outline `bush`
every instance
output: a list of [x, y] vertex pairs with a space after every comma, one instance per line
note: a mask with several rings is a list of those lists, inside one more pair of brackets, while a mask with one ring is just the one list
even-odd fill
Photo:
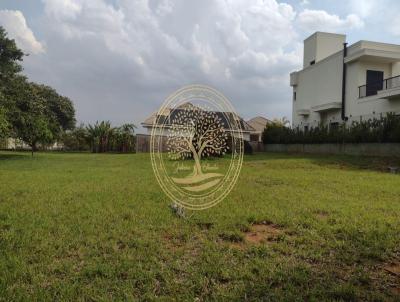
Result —
[[321, 125], [317, 127], [304, 131], [297, 128], [290, 128], [285, 126], [280, 123], [273, 122], [266, 127], [263, 133], [263, 142], [266, 144], [292, 144], [299, 143], [303, 144], [330, 143], [373, 143], [400, 142], [400, 116], [390, 113], [385, 117], [377, 118], [356, 122], [352, 122], [350, 125], [342, 124], [335, 127], [329, 127]]

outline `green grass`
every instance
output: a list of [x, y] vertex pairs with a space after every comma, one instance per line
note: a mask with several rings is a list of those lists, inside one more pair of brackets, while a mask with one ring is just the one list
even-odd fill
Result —
[[[387, 263], [400, 260], [400, 176], [384, 172], [391, 161], [371, 158], [263, 154], [246, 157], [241, 175], [236, 187], [222, 203], [206, 211], [197, 212], [187, 220], [176, 217], [167, 206], [171, 203], [159, 188], [152, 172], [149, 156], [145, 154], [132, 155], [39, 153], [32, 159], [29, 154], [0, 152], [0, 300], [72, 301], [137, 300], [187, 301], [222, 300], [230, 301], [257, 300], [289, 301], [354, 300], [387, 301], [399, 299], [400, 278], [387, 273], [384, 268]], [[282, 233], [277, 240], [256, 245], [243, 242], [244, 232], [251, 224], [266, 221], [280, 227]]]

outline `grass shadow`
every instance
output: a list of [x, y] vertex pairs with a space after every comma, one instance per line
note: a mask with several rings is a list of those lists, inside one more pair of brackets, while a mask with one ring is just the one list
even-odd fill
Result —
[[255, 153], [254, 155], [246, 156], [245, 161], [249, 162], [253, 161], [268, 160], [286, 160], [299, 159], [306, 160], [313, 164], [325, 167], [336, 167], [340, 169], [357, 170], [365, 170], [385, 172], [389, 172], [389, 167], [400, 167], [400, 158], [390, 157], [357, 156], [349, 155], [312, 154], [300, 153], [280, 153], [267, 152], [263, 153]]
[[[18, 160], [22, 159], [27, 158], [28, 154], [29, 153], [8, 153], [10, 152], [4, 153], [0, 152], [0, 161], [9, 160]], [[29, 155], [30, 157], [30, 154]]]

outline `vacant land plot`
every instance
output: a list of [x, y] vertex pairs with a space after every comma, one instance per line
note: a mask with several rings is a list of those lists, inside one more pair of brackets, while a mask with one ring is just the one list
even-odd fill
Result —
[[223, 202], [207, 211], [188, 213], [189, 219], [178, 218], [168, 206], [169, 202], [158, 186], [153, 175], [148, 155], [38, 154], [32, 159], [29, 154], [2, 152], [0, 156], [0, 300], [169, 300], [316, 300], [400, 300], [400, 175], [387, 173], [387, 166], [400, 164], [389, 160], [369, 158], [302, 156], [267, 154], [246, 157], [238, 185]]

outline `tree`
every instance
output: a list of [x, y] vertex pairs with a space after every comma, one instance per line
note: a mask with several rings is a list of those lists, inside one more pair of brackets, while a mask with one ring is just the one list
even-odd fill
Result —
[[9, 134], [9, 128], [10, 126], [7, 118], [7, 114], [6, 109], [2, 104], [4, 104], [4, 97], [1, 92], [0, 95], [0, 139], [2, 139], [6, 138]]
[[[202, 173], [201, 158], [207, 156], [214, 156], [223, 155], [228, 150], [227, 141], [227, 135], [225, 132], [222, 121], [216, 112], [209, 110], [204, 110], [199, 107], [192, 106], [176, 110], [176, 115], [172, 119], [171, 127], [168, 136], [167, 144], [169, 152], [170, 159], [184, 159], [193, 157], [194, 161], [193, 173], [189, 176], [192, 181], [208, 177]], [[173, 180], [177, 182], [186, 183], [177, 179]], [[215, 177], [215, 173], [208, 173], [214, 175]]]
[[22, 67], [19, 62], [22, 61], [24, 54], [16, 45], [15, 41], [8, 38], [6, 32], [3, 27], [0, 26], [0, 138], [6, 138], [10, 133], [10, 124], [8, 120], [8, 116], [9, 104], [6, 99], [4, 92], [5, 89], [18, 73], [22, 71]]
[[49, 87], [29, 82], [22, 76], [15, 76], [13, 81], [4, 89], [5, 93], [5, 99], [4, 103], [7, 110], [7, 117], [12, 129], [12, 135], [26, 142], [32, 149], [32, 151], [36, 151], [38, 144], [44, 145], [53, 143], [57, 140], [61, 138], [62, 133], [67, 130], [72, 129], [75, 123], [75, 113], [72, 102], [68, 98], [61, 96]]
[[133, 124], [129, 124], [127, 123], [115, 129], [114, 136], [115, 144], [114, 148], [118, 151], [122, 152], [126, 152], [130, 151], [134, 149], [135, 142], [135, 138], [134, 133], [136, 126]]
[[[276, 125], [274, 126], [279, 126], [286, 127], [290, 125], [290, 121], [285, 116], [279, 119], [275, 118], [274, 120], [273, 118], [272, 124]], [[268, 128], [268, 125], [267, 126]]]
[[3, 139], [7, 137], [9, 132], [9, 124], [6, 117], [6, 113], [4, 108], [0, 107], [0, 139]]
[[95, 125], [90, 125], [90, 124], [86, 127], [88, 135], [88, 139], [92, 148], [92, 152], [96, 153], [98, 152], [100, 153], [108, 151], [109, 145], [110, 140], [114, 133], [115, 129], [111, 127], [111, 123], [108, 121], [104, 121], [100, 122], [96, 121]]
[[23, 79], [19, 79], [18, 86], [19, 89], [15, 98], [13, 106], [9, 109], [9, 119], [12, 124], [14, 136], [21, 139], [31, 147], [32, 153], [37, 150], [38, 143], [45, 144], [51, 144], [54, 140], [54, 135], [51, 130], [50, 121], [48, 116], [46, 100], [41, 97], [36, 86], [31, 83], [27, 82]]
[[19, 62], [22, 61], [24, 54], [17, 46], [14, 40], [7, 37], [7, 34], [3, 27], [0, 26], [0, 84], [4, 84], [4, 82], [21, 71], [22, 71], [22, 67]]
[[55, 90], [47, 86], [36, 84], [28, 81], [20, 72], [22, 68], [20, 64], [24, 54], [16, 45], [14, 40], [8, 39], [4, 29], [0, 26], [0, 107], [1, 111], [0, 116], [0, 132], [3, 132], [4, 124], [10, 130], [7, 135], [22, 139], [35, 151], [38, 144], [49, 144], [60, 138], [63, 132], [75, 126], [75, 111], [72, 102], [67, 98], [58, 94]]
[[90, 147], [88, 143], [88, 133], [86, 128], [84, 124], [80, 124], [80, 125], [72, 130], [68, 130], [63, 133], [61, 137], [61, 140], [63, 144], [64, 148], [64, 149], [74, 151], [86, 151], [90, 149]]
[[46, 107], [45, 111], [48, 117], [49, 121], [50, 129], [55, 139], [59, 139], [62, 133], [67, 130], [72, 130], [75, 126], [76, 121], [75, 118], [75, 110], [72, 101], [68, 98], [64, 96], [59, 95], [54, 89], [48, 86], [31, 83], [37, 91], [38, 96], [42, 98], [45, 101]]

